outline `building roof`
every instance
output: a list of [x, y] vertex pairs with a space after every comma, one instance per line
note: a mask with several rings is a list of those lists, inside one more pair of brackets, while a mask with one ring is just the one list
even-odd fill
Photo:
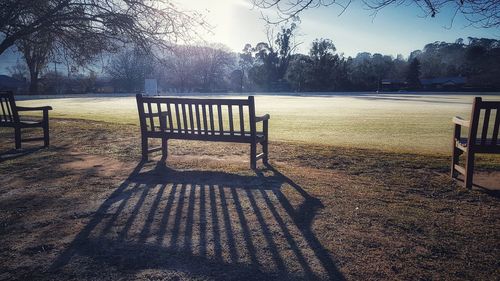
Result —
[[464, 77], [439, 77], [437, 78], [421, 79], [420, 81], [422, 85], [448, 85], [465, 84], [466, 82], [466, 78]]

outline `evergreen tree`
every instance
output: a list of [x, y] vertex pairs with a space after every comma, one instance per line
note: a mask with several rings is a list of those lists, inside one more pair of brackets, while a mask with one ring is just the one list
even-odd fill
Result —
[[413, 58], [410, 63], [409, 66], [407, 74], [407, 80], [409, 87], [413, 89], [417, 89], [421, 87], [419, 76], [420, 78], [420, 62], [417, 58]]

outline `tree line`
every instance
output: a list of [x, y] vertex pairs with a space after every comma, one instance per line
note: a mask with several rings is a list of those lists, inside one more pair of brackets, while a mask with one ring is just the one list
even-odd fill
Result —
[[[78, 92], [95, 90], [101, 76], [109, 76], [116, 91], [141, 91], [144, 77], [156, 78], [162, 88], [177, 91], [341, 91], [375, 90], [380, 88], [383, 80], [399, 81], [400, 87], [407, 89], [422, 89], [422, 79], [446, 76], [466, 77], [469, 84], [489, 89], [498, 89], [499, 45], [498, 40], [479, 38], [460, 39], [453, 43], [437, 42], [426, 45], [423, 50], [412, 52], [407, 59], [400, 56], [395, 57], [379, 54], [361, 53], [353, 57], [347, 57], [337, 51], [331, 39], [318, 39], [311, 43], [309, 52], [302, 54], [296, 52], [296, 38], [297, 24], [288, 22], [306, 8], [328, 5], [337, 1], [321, 1], [255, 0], [256, 6], [265, 9], [277, 8], [281, 12], [283, 27], [268, 28], [268, 42], [258, 42], [254, 45], [248, 43], [241, 52], [235, 53], [220, 45], [192, 45], [193, 39], [199, 38], [197, 33], [211, 29], [198, 12], [181, 10], [170, 0], [149, 1], [145, 0], [0, 0], [0, 55], [11, 47], [17, 49], [22, 56], [22, 60], [10, 69], [11, 75], [29, 81], [29, 92], [33, 94], [43, 92]], [[491, 28], [498, 27], [498, 1], [492, 0], [475, 1], [446, 1], [456, 3], [458, 12], [470, 17], [471, 24]], [[366, 1], [375, 11], [396, 2], [392, 1]], [[432, 17], [443, 2], [430, 0], [425, 3]], [[64, 66], [64, 78], [61, 72], [59, 67]], [[49, 67], [53, 62], [54, 68]]]
[[[43, 82], [40, 91], [53, 93], [66, 92], [99, 92], [99, 81], [107, 81], [113, 92], [143, 92], [145, 78], [157, 79], [159, 88], [166, 92], [245, 92], [262, 91], [273, 92], [286, 91], [309, 92], [348, 91], [366, 91], [387, 90], [382, 84], [389, 81], [398, 85], [390, 90], [424, 90], [422, 82], [426, 79], [449, 77], [463, 77], [467, 82], [467, 86], [475, 90], [500, 90], [500, 40], [477, 38], [459, 39], [452, 43], [442, 42], [429, 43], [421, 50], [413, 51], [406, 59], [402, 55], [394, 56], [363, 52], [351, 57], [338, 52], [332, 40], [328, 39], [317, 39], [313, 41], [307, 54], [293, 53], [297, 45], [293, 39], [295, 26], [291, 25], [280, 29], [268, 42], [260, 42], [254, 45], [246, 44], [241, 52], [237, 53], [220, 44], [196, 45], [178, 45], [164, 51], [147, 51], [137, 46], [128, 46], [115, 53], [108, 53], [84, 66], [78, 66], [71, 60], [60, 60], [58, 65], [65, 65], [64, 69], [59, 68], [59, 75], [46, 57], [38, 62], [34, 75], [31, 69], [20, 64], [10, 69], [11, 75], [18, 78], [28, 78], [39, 75]], [[26, 61], [33, 59], [35, 52], [28, 48], [19, 49]], [[68, 85], [63, 89], [56, 89]]]

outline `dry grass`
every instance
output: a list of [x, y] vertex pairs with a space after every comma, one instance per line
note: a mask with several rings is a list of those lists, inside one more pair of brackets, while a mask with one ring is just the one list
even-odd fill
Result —
[[[444, 280], [499, 279], [500, 207], [497, 196], [479, 191], [467, 191], [448, 179], [449, 157], [316, 145], [304, 145], [285, 142], [271, 142], [271, 168], [262, 167], [257, 173], [248, 169], [248, 147], [236, 144], [172, 141], [167, 166], [159, 165], [154, 161], [139, 164], [138, 128], [134, 125], [53, 119], [51, 149], [28, 151], [26, 155], [0, 161], [0, 280], [243, 280], [306, 279], [389, 280], [399, 279]], [[9, 131], [0, 130], [0, 151], [4, 154], [13, 146]], [[480, 170], [499, 169], [500, 159], [491, 158], [480, 162]]]

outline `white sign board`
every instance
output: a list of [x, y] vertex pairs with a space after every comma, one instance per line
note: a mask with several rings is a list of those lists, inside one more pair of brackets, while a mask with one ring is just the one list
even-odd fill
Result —
[[148, 95], [156, 95], [158, 94], [157, 87], [157, 80], [155, 79], [145, 79], [145, 88], [144, 86], [145, 94]]

